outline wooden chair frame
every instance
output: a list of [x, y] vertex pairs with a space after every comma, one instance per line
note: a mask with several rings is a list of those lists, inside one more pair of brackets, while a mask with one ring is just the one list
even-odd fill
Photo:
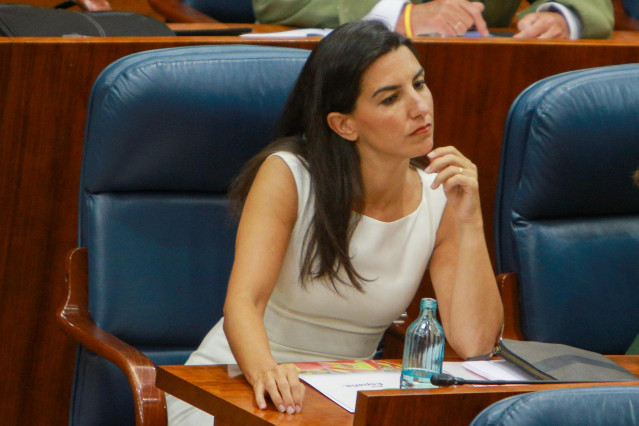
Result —
[[66, 280], [68, 287], [67, 299], [57, 314], [57, 318], [63, 329], [80, 344], [102, 357], [113, 363], [125, 373], [132, 389], [137, 425], [167, 425], [166, 403], [163, 392], [155, 386], [156, 368], [152, 361], [140, 351], [111, 334], [99, 328], [90, 316], [88, 309], [88, 248], [76, 248], [70, 252], [67, 258], [67, 267]]

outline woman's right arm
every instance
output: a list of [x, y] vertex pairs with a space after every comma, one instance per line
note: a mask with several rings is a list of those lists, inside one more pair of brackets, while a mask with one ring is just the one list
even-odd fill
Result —
[[265, 309], [278, 277], [297, 215], [297, 189], [292, 173], [284, 161], [279, 157], [271, 156], [262, 164], [251, 187], [240, 218], [236, 241], [235, 257], [224, 307], [224, 330], [235, 358], [248, 381], [253, 387], [257, 405], [262, 409], [266, 408], [265, 397], [267, 393], [279, 411], [285, 411], [290, 414], [301, 411], [304, 394], [304, 389], [294, 368], [278, 365], [271, 353], [263, 320]]

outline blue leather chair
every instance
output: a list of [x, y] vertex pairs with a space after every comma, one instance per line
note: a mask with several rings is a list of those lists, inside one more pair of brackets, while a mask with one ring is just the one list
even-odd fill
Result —
[[623, 7], [626, 13], [630, 16], [635, 19], [639, 19], [639, 0], [622, 0]]
[[234, 251], [234, 223], [227, 213], [226, 189], [242, 165], [271, 140], [273, 127], [310, 51], [286, 48], [230, 45], [176, 48], [138, 53], [117, 61], [105, 69], [94, 85], [88, 111], [79, 198], [79, 247], [69, 256], [69, 296], [59, 315], [60, 323], [79, 343], [71, 401], [70, 425], [115, 425], [167, 423], [163, 394], [154, 385], [156, 364], [182, 364], [220, 317]]
[[515, 100], [508, 115], [503, 140], [495, 208], [495, 238], [497, 271], [519, 281], [518, 306], [524, 339], [566, 344], [606, 354], [623, 354], [639, 331], [639, 190], [633, 186], [632, 175], [639, 166], [639, 63], [568, 72], [545, 79], [530, 86]]
[[471, 426], [576, 426], [590, 425], [611, 426], [626, 426], [639, 424], [639, 388], [618, 386], [620, 387], [599, 387], [560, 389], [532, 392], [518, 395], [496, 402], [482, 411], [472, 422]]

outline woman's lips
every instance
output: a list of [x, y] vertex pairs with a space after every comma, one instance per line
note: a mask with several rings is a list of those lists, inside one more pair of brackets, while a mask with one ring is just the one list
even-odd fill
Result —
[[426, 124], [426, 125], [418, 127], [416, 130], [411, 133], [411, 135], [420, 135], [425, 134], [430, 132], [432, 125], [430, 124]]

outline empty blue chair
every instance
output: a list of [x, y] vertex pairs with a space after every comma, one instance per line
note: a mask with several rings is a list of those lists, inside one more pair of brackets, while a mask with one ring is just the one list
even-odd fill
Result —
[[639, 63], [569, 72], [547, 78], [527, 88], [513, 103], [507, 119], [502, 147], [495, 208], [495, 242], [498, 273], [512, 273], [519, 281], [519, 309], [523, 337], [528, 340], [566, 344], [606, 354], [623, 354], [639, 331], [639, 192], [633, 185], [632, 174], [639, 166]]
[[586, 425], [599, 426], [626, 426], [639, 424], [639, 388], [630, 386], [620, 387], [598, 387], [559, 389], [525, 393], [496, 402], [485, 409], [472, 421], [471, 426], [582, 426]]
[[66, 331], [79, 341], [71, 402], [70, 425], [125, 425], [166, 423], [163, 393], [154, 387], [156, 364], [182, 364], [220, 317], [234, 250], [235, 226], [227, 212], [226, 189], [243, 164], [269, 142], [286, 99], [309, 53], [305, 50], [271, 47], [225, 45], [177, 48], [143, 52], [118, 60], [103, 71], [93, 87], [88, 111], [79, 198], [79, 247], [69, 257], [69, 298], [58, 316]]

